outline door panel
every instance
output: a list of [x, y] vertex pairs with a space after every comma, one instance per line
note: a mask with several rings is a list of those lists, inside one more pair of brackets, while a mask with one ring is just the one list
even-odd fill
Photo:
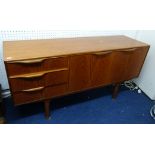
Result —
[[111, 52], [106, 52], [100, 55], [93, 55], [92, 62], [92, 85], [95, 86], [106, 85], [114, 83], [118, 83], [119, 82], [124, 81], [124, 73], [126, 69], [129, 56], [129, 53], [125, 53], [121, 51], [115, 51]]
[[130, 53], [127, 53], [120, 51], [121, 52], [117, 51], [116, 52], [114, 51], [112, 55], [112, 60], [111, 58], [112, 63], [111, 65], [110, 72], [111, 74], [109, 78], [111, 79], [111, 83], [117, 83], [121, 82], [125, 80], [124, 75], [125, 71], [127, 67], [127, 63], [130, 55]]
[[111, 78], [110, 80], [111, 74], [111, 69], [110, 71], [112, 60], [111, 62], [112, 56], [112, 52], [105, 52], [102, 54], [93, 54], [92, 59], [92, 67], [91, 78], [92, 84], [93, 86], [97, 86], [109, 84], [111, 83]]
[[129, 80], [138, 76], [144, 61], [147, 53], [147, 50], [144, 46], [143, 48], [127, 49], [114, 51], [109, 53], [110, 52], [105, 52], [105, 54], [103, 53], [104, 54], [93, 55], [92, 62], [92, 85], [94, 86], [103, 85], [107, 85], [109, 84], [122, 82], [128, 80]]
[[72, 91], [80, 90], [88, 88], [90, 85], [90, 67], [91, 63], [90, 65], [91, 56], [89, 55], [77, 55], [75, 56], [71, 56], [70, 59], [70, 65], [69, 82], [69, 90]]
[[135, 50], [136, 51], [130, 53], [130, 56], [129, 56], [127, 65], [124, 76], [124, 79], [128, 80], [138, 76], [142, 67], [143, 64], [146, 56], [147, 54], [147, 50], [144, 46], [143, 48], [139, 48]]

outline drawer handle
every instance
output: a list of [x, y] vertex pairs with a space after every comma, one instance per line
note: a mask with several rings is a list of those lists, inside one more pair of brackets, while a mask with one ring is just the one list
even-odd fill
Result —
[[49, 72], [44, 72], [42, 73], [37, 73], [39, 74], [34, 73], [36, 74], [24, 75], [10, 76], [10, 79], [20, 78], [23, 79], [28, 79], [40, 77], [44, 76], [46, 73], [47, 73]]
[[[21, 60], [21, 61], [13, 61], [12, 63], [20, 63], [20, 64], [33, 64], [33, 63], [40, 63], [47, 59], [47, 58], [41, 58], [41, 59], [32, 59], [32, 60]], [[10, 63], [11, 63], [11, 62]]]
[[39, 91], [44, 89], [44, 87], [37, 87], [39, 88], [34, 88], [26, 90], [22, 90], [22, 92], [32, 92]]
[[18, 78], [23, 78], [28, 79], [40, 77], [44, 76], [46, 73], [45, 71], [44, 73], [41, 73], [32, 75], [22, 76]]
[[93, 54], [97, 56], [110, 54], [112, 53], [112, 51], [108, 51], [106, 52], [98, 52]]
[[10, 79], [19, 78], [28, 79], [40, 77], [44, 76], [46, 74], [54, 72], [65, 71], [69, 69], [67, 68], [60, 68], [62, 69], [57, 69], [46, 71], [39, 73], [30, 74], [20, 75], [11, 76], [9, 77]]

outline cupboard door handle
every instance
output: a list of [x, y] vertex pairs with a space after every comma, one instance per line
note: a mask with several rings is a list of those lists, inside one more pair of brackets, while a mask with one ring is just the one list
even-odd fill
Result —
[[44, 89], [44, 87], [37, 87], [39, 88], [34, 88], [26, 90], [22, 90], [22, 92], [32, 92], [39, 91]]
[[93, 54], [97, 56], [110, 54], [112, 53], [112, 51], [108, 51], [106, 52], [98, 52]]
[[34, 59], [28, 60], [14, 61], [9, 63], [17, 63], [24, 64], [28, 64], [41, 63], [48, 58], [42, 58], [40, 59]]
[[138, 49], [136, 48], [133, 48], [129, 49], [123, 49], [118, 51], [125, 52], [129, 52], [136, 51]]

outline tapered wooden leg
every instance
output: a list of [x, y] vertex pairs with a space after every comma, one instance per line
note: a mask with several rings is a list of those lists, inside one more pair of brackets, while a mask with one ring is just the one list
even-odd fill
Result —
[[50, 100], [45, 100], [44, 103], [45, 117], [48, 119], [50, 119]]
[[115, 84], [114, 89], [112, 94], [112, 98], [115, 99], [118, 95], [120, 84], [118, 83], [119, 84]]

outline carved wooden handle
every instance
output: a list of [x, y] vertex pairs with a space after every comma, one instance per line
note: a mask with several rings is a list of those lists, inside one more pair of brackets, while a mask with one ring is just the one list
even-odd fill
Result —
[[32, 75], [20, 76], [17, 78], [21, 78], [28, 79], [35, 78], [44, 76], [46, 73], [45, 71], [44, 73], [40, 73], [36, 74], [36, 73]]
[[112, 51], [108, 51], [106, 52], [98, 52], [93, 54], [97, 56], [103, 55], [106, 55], [112, 53]]
[[32, 73], [34, 74], [30, 73], [32, 74], [27, 74], [19, 75], [11, 76], [8, 78], [12, 79], [19, 78], [28, 79], [40, 77], [44, 76], [46, 74], [59, 71], [65, 71], [69, 69], [67, 68], [62, 68], [58, 69], [55, 69], [42, 72], [38, 73]]
[[138, 49], [136, 48], [132, 48], [128, 49], [123, 49], [117, 51], [129, 52], [136, 51]]
[[21, 60], [17, 61], [12, 62], [14, 63], [27, 64], [40, 63], [47, 59], [48, 58], [42, 58], [40, 59], [33, 59], [27, 60], [23, 60], [19, 61]]
[[39, 88], [34, 88], [26, 90], [22, 90], [22, 92], [32, 92], [39, 91], [44, 89], [44, 87], [37, 87]]

